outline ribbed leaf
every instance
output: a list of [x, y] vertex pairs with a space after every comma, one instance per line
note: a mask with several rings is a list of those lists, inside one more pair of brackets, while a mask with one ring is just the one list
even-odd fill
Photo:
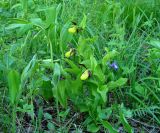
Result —
[[18, 94], [20, 89], [20, 77], [18, 72], [14, 70], [11, 70], [8, 75], [8, 79], [9, 93], [10, 100], [12, 104], [16, 104], [15, 103], [17, 99]]

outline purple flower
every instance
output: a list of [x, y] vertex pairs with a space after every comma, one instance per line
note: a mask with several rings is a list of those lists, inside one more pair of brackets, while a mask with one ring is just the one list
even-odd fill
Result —
[[119, 67], [118, 66], [116, 62], [111, 63], [113, 64], [109, 64], [110, 68], [115, 69], [113, 70], [117, 71]]

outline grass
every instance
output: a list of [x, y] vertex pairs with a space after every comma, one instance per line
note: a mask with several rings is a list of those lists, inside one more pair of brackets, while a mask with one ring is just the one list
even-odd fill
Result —
[[78, 133], [85, 132], [104, 132], [109, 133], [126, 132], [130, 133], [137, 132], [159, 132], [160, 128], [160, 115], [159, 113], [160, 97], [159, 93], [160, 89], [160, 31], [160, 21], [159, 0], [146, 0], [142, 1], [136, 0], [71, 0], [70, 1], [64, 0], [27, 0], [2, 0], [0, 3], [0, 92], [0, 130], [3, 132], [74, 132]]

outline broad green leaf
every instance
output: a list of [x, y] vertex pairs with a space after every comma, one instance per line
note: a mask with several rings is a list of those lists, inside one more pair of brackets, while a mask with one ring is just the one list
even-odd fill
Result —
[[12, 10], [23, 6], [22, 5], [21, 3], [17, 3], [19, 4], [14, 4], [10, 9]]
[[101, 65], [97, 65], [94, 72], [93, 71], [93, 75], [97, 76], [102, 83], [105, 81], [105, 76], [100, 66]]
[[133, 129], [132, 128], [129, 124], [124, 116], [124, 113], [123, 115], [121, 111], [120, 115], [120, 119], [123, 125], [125, 130], [129, 133], [133, 133]]
[[[80, 76], [77, 76], [77, 79], [72, 81], [71, 82], [68, 87], [67, 92], [69, 94], [73, 93], [72, 94], [71, 96], [70, 94], [70, 98], [75, 97], [76, 97], [81, 94], [83, 89], [82, 88], [82, 80], [80, 80]], [[70, 87], [71, 86], [73, 87]]]
[[54, 132], [55, 130], [55, 126], [52, 122], [48, 122], [47, 126], [50, 131]]
[[128, 79], [126, 78], [120, 78], [116, 81], [112, 81], [107, 84], [107, 85], [109, 89], [114, 89], [118, 87], [122, 87], [121, 86], [125, 85]]
[[46, 9], [45, 11], [46, 19], [47, 27], [51, 24], [56, 24], [57, 22], [57, 18], [61, 8], [61, 4], [57, 5], [59, 6], [55, 5]]
[[87, 39], [80, 37], [78, 41], [78, 45], [79, 43], [77, 50], [79, 55], [83, 57], [85, 59], [89, 59], [92, 54], [93, 56], [93, 51], [91, 43], [92, 43], [92, 39], [90, 38]]
[[[32, 28], [32, 26], [30, 22], [24, 19], [14, 18], [12, 18], [11, 20], [10, 18], [11, 24], [6, 27], [6, 30], [11, 30], [19, 28], [21, 29], [19, 29], [21, 33], [23, 33], [31, 28]], [[20, 35], [19, 31], [18, 34], [19, 35]]]
[[88, 115], [84, 122], [83, 121], [83, 125], [87, 125], [93, 121], [93, 118], [92, 117]]
[[92, 124], [87, 125], [87, 131], [92, 132], [98, 132], [100, 128], [99, 127], [99, 126], [94, 123], [90, 123]]
[[44, 80], [40, 82], [42, 82], [42, 85], [40, 87], [40, 93], [43, 97], [44, 98], [47, 100], [52, 98], [53, 96], [52, 87], [54, 86], [52, 85], [50, 80], [45, 80], [47, 81]]
[[72, 61], [68, 59], [65, 59], [65, 61], [69, 64], [71, 68], [68, 68], [64, 69], [65, 71], [70, 72], [75, 74], [79, 74], [81, 71], [79, 67]]
[[115, 128], [114, 130], [114, 126], [113, 128], [112, 125], [107, 121], [101, 121], [102, 124], [104, 128], [109, 129], [107, 130], [111, 133], [118, 133], [118, 132]]
[[10, 68], [15, 62], [16, 61], [15, 58], [7, 53], [4, 55], [4, 59], [2, 60], [4, 60], [4, 64], [6, 68], [5, 67], [6, 70]]
[[85, 66], [87, 68], [91, 68], [91, 60], [89, 59], [85, 59], [87, 60], [83, 60], [80, 64]]
[[70, 108], [68, 109], [64, 110], [66, 111], [62, 111], [59, 113], [59, 117], [60, 115], [63, 119], [64, 118], [69, 114], [70, 110]]
[[54, 86], [53, 90], [54, 88], [55, 90], [59, 82], [61, 74], [61, 69], [59, 64], [57, 63], [55, 63], [54, 66], [54, 71], [53, 76], [52, 83]]
[[34, 108], [33, 103], [31, 104], [24, 104], [23, 107], [23, 111], [27, 113], [29, 114], [27, 115], [30, 115], [33, 120], [35, 115], [34, 112]]
[[112, 51], [107, 52], [105, 56], [103, 57], [102, 62], [104, 64], [105, 64], [109, 61], [114, 59], [114, 57], [118, 55], [118, 52], [116, 50], [112, 50]]
[[[125, 117], [130, 118], [134, 117], [133, 116], [133, 111], [125, 107], [124, 106], [123, 102], [120, 106], [121, 111]], [[119, 107], [118, 106], [118, 108], [119, 108]]]
[[112, 113], [112, 109], [110, 108], [102, 109], [102, 107], [98, 106], [97, 109], [98, 117], [101, 119], [109, 119], [109, 117], [110, 117]]
[[45, 113], [44, 116], [45, 119], [48, 120], [52, 120], [52, 115], [48, 113]]
[[61, 69], [59, 64], [57, 63], [55, 63], [54, 66], [54, 77], [58, 77], [59, 80], [61, 73]]
[[15, 104], [16, 103], [18, 99], [17, 98], [20, 92], [20, 76], [18, 72], [14, 70], [11, 70], [8, 75], [8, 79], [9, 93], [10, 100], [12, 104]]
[[17, 18], [14, 18], [10, 19], [11, 22], [15, 24], [29, 24], [30, 22], [24, 19]]
[[22, 7], [25, 13], [27, 11], [28, 1], [24, 0], [20, 0], [20, 1], [22, 5]]
[[136, 68], [133, 66], [129, 67], [131, 68], [127, 67], [123, 67], [122, 70], [123, 68], [123, 73], [124, 75], [132, 73]]
[[70, 89], [68, 88], [66, 88], [66, 81], [62, 80], [64, 81], [60, 81], [58, 85], [56, 90], [57, 92], [56, 98], [58, 98], [58, 100], [63, 107], [66, 108], [67, 106], [67, 96], [66, 89]]
[[89, 111], [89, 107], [84, 103], [85, 104], [78, 104], [78, 108], [80, 109], [80, 112], [85, 112]]
[[21, 76], [21, 81], [22, 89], [24, 87], [28, 78], [31, 78], [35, 71], [37, 67], [37, 59], [35, 54], [32, 59], [24, 69]]
[[25, 27], [27, 25], [25, 24], [10, 24], [9, 26], [4, 29], [8, 30], [12, 30], [18, 28]]
[[156, 48], [160, 49], [160, 41], [158, 40], [154, 40], [154, 39], [150, 41], [150, 44]]
[[86, 27], [87, 17], [84, 13], [84, 16], [80, 24], [80, 27], [83, 29]]
[[49, 7], [45, 12], [46, 18], [47, 27], [48, 26], [53, 23], [55, 23], [56, 15], [56, 6], [54, 5], [53, 7]]
[[43, 59], [45, 60], [41, 60], [40, 65], [44, 67], [45, 68], [53, 69], [54, 65], [52, 61], [52, 59]]
[[41, 18], [31, 18], [30, 21], [32, 25], [40, 28], [44, 30], [45, 30], [46, 26], [45, 28], [45, 23], [43, 22]]
[[151, 60], [152, 61], [155, 59], [159, 59], [160, 55], [160, 49], [154, 48], [153, 48], [149, 50], [149, 57]]
[[67, 106], [67, 100], [66, 91], [65, 80], [60, 80], [61, 72], [61, 68], [59, 64], [57, 63], [54, 64], [54, 69], [53, 80], [52, 78], [53, 82], [52, 82], [54, 86], [52, 89], [53, 94], [55, 98], [59, 101], [62, 106], [65, 107]]
[[91, 56], [90, 59], [90, 64], [91, 68], [90, 66], [91, 70], [92, 72], [93, 70], [93, 73], [98, 63], [97, 62], [97, 61], [94, 56]]
[[61, 30], [60, 35], [60, 42], [61, 48], [60, 46], [61, 50], [62, 51], [67, 49], [67, 45], [66, 44], [71, 41], [72, 37], [72, 34], [68, 34], [68, 30], [70, 23], [69, 22], [65, 24], [64, 24]]
[[103, 100], [103, 102], [106, 102], [107, 100], [107, 95], [108, 89], [107, 85], [104, 85], [100, 87], [100, 89], [99, 87], [97, 91], [101, 96]]
[[137, 83], [135, 83], [135, 89], [140, 95], [145, 96], [146, 96], [146, 91], [147, 91], [144, 87]]

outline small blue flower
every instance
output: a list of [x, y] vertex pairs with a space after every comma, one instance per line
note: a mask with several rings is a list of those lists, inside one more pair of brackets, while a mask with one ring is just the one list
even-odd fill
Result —
[[118, 66], [118, 65], [115, 61], [111, 64], [109, 63], [110, 68], [115, 69], [113, 70], [117, 71], [119, 67]]

